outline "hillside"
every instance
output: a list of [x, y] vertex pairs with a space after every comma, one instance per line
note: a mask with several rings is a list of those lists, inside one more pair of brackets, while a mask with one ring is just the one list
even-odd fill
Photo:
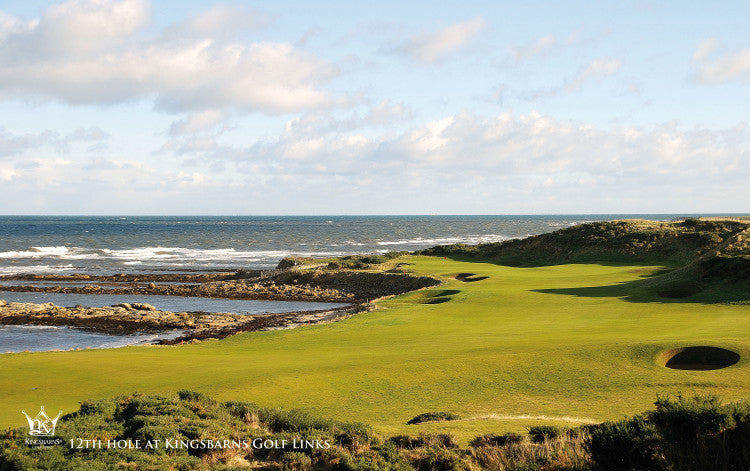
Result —
[[[529, 267], [567, 263], [596, 262], [654, 262], [684, 265], [720, 246], [749, 228], [750, 223], [735, 221], [712, 221], [696, 219], [688, 219], [680, 222], [663, 222], [639, 220], [622, 220], [587, 223], [527, 238], [475, 245], [456, 244], [438, 246], [422, 251], [423, 255], [462, 257], [491, 260], [504, 265]], [[750, 255], [746, 238], [744, 244], [737, 243], [726, 255], [739, 256]]]

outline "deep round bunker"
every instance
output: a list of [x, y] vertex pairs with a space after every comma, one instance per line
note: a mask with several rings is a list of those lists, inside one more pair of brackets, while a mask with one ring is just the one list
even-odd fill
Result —
[[733, 351], [723, 348], [712, 346], [690, 346], [664, 351], [660, 357], [662, 365], [668, 368], [682, 370], [712, 370], [724, 368], [734, 365], [740, 360], [740, 355]]

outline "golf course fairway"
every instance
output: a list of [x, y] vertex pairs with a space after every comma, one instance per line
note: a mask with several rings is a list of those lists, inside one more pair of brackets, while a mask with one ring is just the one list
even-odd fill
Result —
[[[576, 264], [518, 268], [480, 262], [411, 255], [398, 258], [410, 271], [443, 279], [443, 285], [377, 301], [377, 309], [334, 323], [278, 331], [243, 333], [225, 339], [181, 345], [0, 355], [0, 428], [25, 426], [22, 410], [74, 411], [86, 399], [111, 397], [135, 392], [170, 395], [182, 389], [206, 393], [218, 400], [250, 401], [266, 407], [299, 408], [322, 417], [370, 424], [376, 432], [392, 434], [450, 430], [463, 442], [481, 433], [523, 430], [531, 424], [576, 424], [621, 418], [650, 408], [659, 393], [712, 393], [728, 401], [750, 396], [750, 305], [739, 303], [714, 303], [631, 295], [627, 283], [648, 276], [662, 267], [627, 264]], [[739, 353], [740, 361], [729, 367], [707, 371], [665, 369], [661, 352], [687, 346], [716, 346]], [[423, 412], [455, 412], [461, 420], [407, 426], [406, 421]], [[467, 282], [455, 278], [460, 272], [476, 274]]]

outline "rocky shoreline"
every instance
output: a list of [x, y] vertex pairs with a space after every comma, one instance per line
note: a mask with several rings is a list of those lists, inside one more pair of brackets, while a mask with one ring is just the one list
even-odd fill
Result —
[[[368, 272], [344, 270], [283, 270], [206, 274], [138, 274], [101, 276], [81, 275], [17, 275], [0, 277], [0, 281], [39, 282], [62, 282], [56, 286], [38, 286], [28, 285], [0, 286], [0, 291], [44, 292], [113, 295], [154, 295], [261, 300], [336, 302], [349, 303], [347, 307], [325, 310], [252, 315], [204, 312], [178, 312], [162, 311], [148, 304], [138, 303], [126, 303], [105, 307], [63, 307], [49, 303], [37, 304], [0, 301], [0, 324], [17, 325], [44, 325], [67, 326], [116, 335], [174, 330], [183, 330], [186, 334], [176, 339], [159, 341], [164, 344], [173, 344], [195, 339], [222, 338], [239, 332], [290, 328], [298, 326], [335, 321], [372, 308], [370, 301], [385, 296], [398, 294], [440, 284], [438, 279], [401, 273]], [[90, 283], [83, 286], [63, 286], [64, 283], [82, 283]]]
[[148, 304], [140, 303], [124, 303], [106, 307], [63, 307], [48, 303], [9, 303], [0, 299], [0, 324], [11, 325], [40, 325], [69, 326], [102, 333], [118, 335], [175, 330], [183, 330], [186, 334], [175, 339], [161, 341], [160, 343], [178, 343], [193, 339], [222, 338], [239, 332], [248, 331], [280, 329], [333, 321], [370, 309], [369, 305], [358, 304], [327, 310], [305, 311], [271, 314], [247, 315], [224, 313], [161, 311]]
[[[122, 295], [156, 295], [236, 299], [360, 303], [384, 296], [398, 294], [439, 284], [439, 280], [427, 277], [419, 277], [401, 273], [377, 273], [342, 270], [338, 271], [324, 271], [274, 270], [266, 272], [252, 272], [222, 273], [214, 275], [175, 274], [167, 275], [118, 275], [108, 276], [70, 275], [66, 276], [24, 275], [0, 277], [0, 281], [58, 281], [62, 283], [81, 282], [92, 282], [83, 286], [36, 286], [30, 285], [0, 286], [0, 291]], [[180, 284], [156, 284], [164, 282], [172, 282]]]

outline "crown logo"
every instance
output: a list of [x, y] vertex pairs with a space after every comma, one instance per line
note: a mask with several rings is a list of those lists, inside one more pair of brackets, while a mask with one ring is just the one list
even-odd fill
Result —
[[62, 414], [61, 410], [56, 417], [51, 418], [47, 415], [43, 406], [41, 406], [40, 411], [37, 416], [32, 419], [23, 409], [22, 412], [26, 417], [30, 428], [29, 434], [33, 436], [54, 436], [54, 433], [58, 419]]

